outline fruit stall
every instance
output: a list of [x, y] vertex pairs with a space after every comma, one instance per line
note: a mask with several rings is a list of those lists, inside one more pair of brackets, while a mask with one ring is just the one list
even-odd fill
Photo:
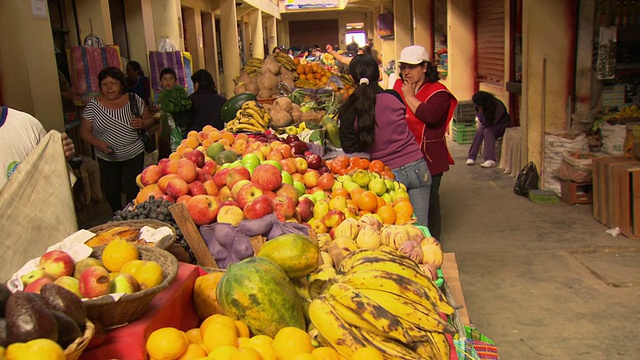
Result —
[[382, 161], [341, 153], [335, 113], [341, 99], [349, 94], [346, 81], [321, 64], [297, 64], [287, 56], [271, 55], [266, 60], [250, 60], [237, 80], [237, 95], [229, 99], [221, 112], [227, 124], [223, 131], [209, 126], [188, 133], [170, 156], [146, 167], [137, 178], [140, 191], [132, 204], [115, 213], [111, 222], [72, 234], [20, 268], [0, 291], [2, 317], [0, 344], [7, 359], [38, 359], [37, 354], [47, 353], [56, 359], [254, 359], [258, 360], [349, 359], [481, 359], [469, 340], [468, 320], [453, 258], [443, 252], [439, 243], [425, 227], [414, 225], [413, 209], [405, 186], [394, 179], [393, 173]]

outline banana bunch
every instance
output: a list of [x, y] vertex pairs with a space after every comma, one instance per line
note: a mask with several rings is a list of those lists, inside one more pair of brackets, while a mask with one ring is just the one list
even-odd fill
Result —
[[339, 77], [343, 84], [344, 85], [346, 86], [347, 85], [353, 86], [353, 80], [350, 75], [344, 74], [340, 74]]
[[259, 74], [264, 63], [264, 60], [260, 58], [252, 58], [247, 61], [242, 69], [242, 71], [249, 75]]
[[449, 359], [449, 346], [445, 333], [455, 334], [456, 329], [440, 317], [440, 312], [451, 315], [454, 310], [446, 301], [438, 288], [414, 261], [391, 250], [366, 250], [362, 249], [349, 253], [338, 266], [336, 279], [327, 283], [322, 294], [314, 299], [309, 306], [309, 317], [319, 334], [319, 338], [325, 345], [334, 347], [343, 357], [349, 358], [353, 352], [362, 347], [373, 347], [379, 350], [386, 359], [416, 360], [421, 359]]
[[636, 119], [640, 118], [640, 109], [635, 105], [630, 105], [632, 106], [627, 106], [620, 109], [614, 116], [614, 118], [621, 120], [633, 119], [635, 118]]
[[226, 123], [225, 129], [233, 133], [246, 132], [264, 132], [268, 129], [271, 118], [268, 112], [261, 104], [254, 100], [251, 100], [244, 102], [240, 110], [236, 113], [236, 117], [232, 120]]
[[293, 60], [290, 56], [284, 53], [281, 52], [272, 54], [275, 60], [279, 63], [287, 70], [291, 72], [296, 72], [297, 67], [296, 66]]

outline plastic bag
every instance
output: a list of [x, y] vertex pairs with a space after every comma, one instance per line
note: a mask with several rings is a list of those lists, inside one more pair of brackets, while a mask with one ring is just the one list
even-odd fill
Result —
[[536, 165], [532, 162], [530, 162], [522, 168], [516, 179], [516, 182], [514, 188], [514, 192], [518, 195], [529, 197], [529, 191], [539, 189], [538, 184], [539, 180], [539, 176]]

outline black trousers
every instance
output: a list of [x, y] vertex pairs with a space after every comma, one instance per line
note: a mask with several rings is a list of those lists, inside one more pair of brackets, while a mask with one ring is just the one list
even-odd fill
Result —
[[443, 173], [432, 176], [432, 180], [429, 203], [429, 210], [428, 229], [432, 236], [439, 240], [440, 240], [441, 230], [441, 211], [439, 194], [439, 190], [443, 174]]
[[136, 176], [142, 172], [144, 164], [144, 152], [142, 152], [130, 160], [112, 162], [98, 159], [102, 183], [106, 199], [110, 206], [113, 212], [124, 208], [121, 196], [123, 190], [126, 196], [126, 205], [138, 195], [139, 188], [136, 182]]

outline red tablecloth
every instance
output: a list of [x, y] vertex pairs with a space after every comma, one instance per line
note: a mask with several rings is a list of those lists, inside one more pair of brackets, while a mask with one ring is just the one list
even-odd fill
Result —
[[137, 360], [146, 359], [145, 343], [148, 336], [154, 331], [163, 327], [174, 327], [185, 331], [199, 326], [200, 321], [195, 312], [193, 304], [193, 289], [196, 278], [201, 274], [200, 267], [185, 263], [179, 263], [178, 274], [169, 287], [155, 296], [145, 314], [139, 319], [123, 327], [107, 331], [106, 337], [103, 343], [98, 347], [84, 351], [80, 358], [82, 360], [108, 360], [112, 359], [129, 360]]

